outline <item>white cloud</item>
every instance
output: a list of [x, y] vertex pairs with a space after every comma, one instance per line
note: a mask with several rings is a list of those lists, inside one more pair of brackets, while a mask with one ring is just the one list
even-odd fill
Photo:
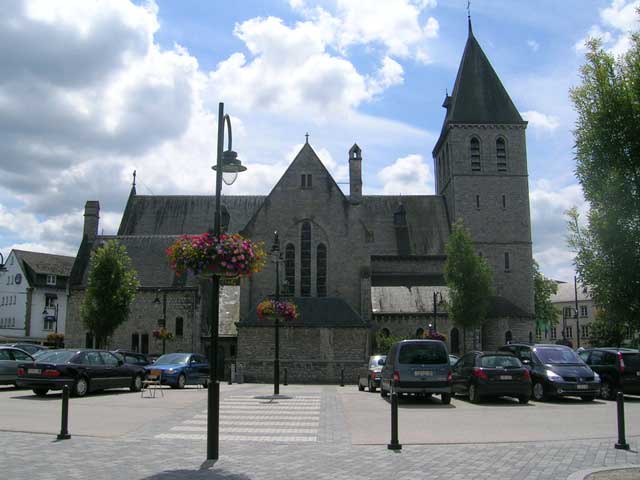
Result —
[[538, 42], [534, 40], [529, 40], [528, 39], [527, 44], [531, 49], [533, 52], [537, 52], [538, 51], [540, 46]]
[[550, 115], [545, 114], [537, 111], [531, 110], [532, 111], [521, 112], [522, 117], [529, 122], [529, 126], [535, 129], [539, 129], [545, 131], [552, 131], [559, 127], [559, 121], [557, 117]]
[[399, 158], [391, 165], [385, 167], [377, 174], [383, 185], [383, 194], [433, 194], [434, 188], [434, 178], [430, 166], [424, 163], [423, 156], [416, 154], [411, 154], [405, 157]]
[[640, 17], [637, 13], [637, 10], [640, 6], [640, 0], [611, 0], [611, 5], [600, 10], [600, 15], [601, 25], [593, 25], [590, 29], [586, 37], [580, 40], [575, 44], [575, 48], [578, 53], [583, 53], [585, 50], [585, 41], [589, 38], [600, 38], [603, 44], [608, 51], [615, 55], [620, 55], [625, 53], [631, 46], [631, 41], [630, 36], [632, 31], [637, 31], [640, 26]]

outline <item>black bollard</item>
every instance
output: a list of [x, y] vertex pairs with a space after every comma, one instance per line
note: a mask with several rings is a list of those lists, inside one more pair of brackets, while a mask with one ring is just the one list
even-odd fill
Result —
[[629, 445], [626, 441], [625, 436], [625, 430], [624, 407], [624, 396], [623, 392], [619, 391], [616, 396], [617, 410], [618, 434], [618, 441], [615, 445], [615, 448], [618, 449], [628, 450], [630, 449]]
[[70, 389], [68, 385], [64, 385], [62, 393], [62, 409], [61, 430], [57, 437], [58, 440], [71, 439], [71, 436], [68, 432], [68, 408]]
[[388, 450], [401, 450], [403, 446], [399, 443], [398, 436], [398, 396], [395, 387], [392, 387], [391, 396], [391, 441], [388, 445]]
[[284, 369], [284, 386], [286, 386], [288, 385], [287, 376], [288, 372], [286, 366]]
[[341, 375], [340, 386], [343, 387], [344, 387], [344, 368], [342, 368], [341, 371]]

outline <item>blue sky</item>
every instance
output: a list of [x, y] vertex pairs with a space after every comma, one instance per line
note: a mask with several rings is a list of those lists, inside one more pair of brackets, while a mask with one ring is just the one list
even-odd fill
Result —
[[[137, 169], [140, 194], [205, 194], [213, 192], [212, 164], [215, 150], [217, 103], [223, 101], [233, 123], [234, 147], [249, 169], [226, 193], [267, 194], [300, 147], [308, 130], [312, 146], [339, 182], [347, 181], [347, 151], [355, 141], [363, 150], [364, 194], [434, 193], [431, 152], [443, 120], [442, 102], [447, 88], [451, 92], [467, 35], [467, 0], [290, 0], [225, 2], [187, 1], [70, 0], [63, 2], [29, 0], [6, 3], [0, 25], [0, 251], [6, 256], [12, 247], [74, 255], [81, 239], [83, 203], [87, 200], [101, 201], [101, 227], [106, 234], [116, 231], [130, 187], [132, 170]], [[547, 276], [568, 281], [573, 276], [572, 253], [566, 248], [564, 211], [574, 205], [586, 211], [580, 188], [575, 179], [572, 130], [575, 117], [567, 92], [579, 82], [579, 69], [584, 60], [583, 41], [589, 35], [601, 36], [612, 53], [624, 53], [629, 31], [640, 28], [635, 10], [640, 0], [475, 0], [470, 3], [474, 33], [521, 113], [530, 123], [527, 131], [534, 255]]]

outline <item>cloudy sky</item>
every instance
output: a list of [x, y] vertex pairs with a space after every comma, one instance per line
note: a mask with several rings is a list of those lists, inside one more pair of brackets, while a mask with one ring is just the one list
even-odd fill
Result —
[[[198, 0], [169, 1], [5, 0], [0, 18], [0, 251], [6, 256], [13, 247], [75, 256], [81, 236], [85, 200], [100, 200], [103, 233], [115, 233], [130, 189], [132, 171], [137, 169], [139, 194], [211, 194], [218, 102], [223, 101], [232, 118], [234, 146], [248, 169], [226, 193], [266, 194], [304, 142], [304, 134], [309, 131], [311, 144], [339, 182], [347, 181], [347, 151], [355, 141], [363, 148], [364, 194], [434, 194], [432, 150], [443, 120], [442, 102], [447, 89], [451, 91], [467, 35], [466, 0], [288, 0], [225, 2]], [[575, 118], [567, 91], [579, 82], [578, 70], [584, 59], [583, 41], [590, 35], [601, 36], [609, 50], [621, 54], [628, 46], [628, 30], [640, 28], [635, 10], [640, 0], [472, 0], [471, 8], [474, 32], [528, 125], [528, 154], [535, 257], [546, 275], [567, 281], [573, 274], [571, 252], [566, 248], [564, 211], [574, 205], [586, 209], [574, 173], [572, 130]]]

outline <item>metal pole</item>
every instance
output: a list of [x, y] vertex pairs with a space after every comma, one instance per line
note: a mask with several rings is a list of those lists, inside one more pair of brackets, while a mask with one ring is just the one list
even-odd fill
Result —
[[[215, 275], [211, 279], [211, 296], [209, 316], [210, 325], [209, 365], [210, 375], [208, 389], [207, 441], [207, 460], [215, 460], [219, 459], [219, 402], [220, 388], [217, 375], [217, 351], [219, 316], [219, 297], [220, 281], [219, 276]], [[220, 199], [222, 184], [222, 159], [224, 135], [224, 104], [220, 101], [218, 117], [218, 142], [217, 149], [214, 227], [213, 233], [217, 238], [220, 234], [220, 216], [221, 210]]]
[[[274, 395], [279, 395], [279, 323], [279, 319], [276, 314], [275, 321], [275, 348], [274, 371]], [[275, 256], [274, 261], [276, 269], [276, 274], [275, 297], [277, 303], [280, 299], [279, 276], [279, 267], [280, 253], [278, 235], [277, 230], [275, 233], [274, 245], [275, 251], [274, 249]]]
[[403, 446], [399, 443], [398, 436], [398, 401], [397, 394], [395, 386], [395, 382], [392, 382], [391, 393], [391, 441], [388, 445], [388, 449], [393, 450], [401, 450]]
[[625, 436], [625, 430], [624, 407], [624, 396], [623, 392], [619, 391], [616, 396], [617, 406], [618, 437], [618, 441], [615, 445], [615, 448], [618, 449], [628, 450], [630, 449], [629, 445], [626, 441]]
[[341, 375], [340, 386], [343, 387], [344, 387], [344, 368], [341, 368]]
[[565, 340], [566, 340], [566, 310], [564, 306], [563, 309], [563, 316], [562, 339]]
[[68, 385], [64, 385], [62, 395], [62, 409], [61, 428], [60, 432], [57, 436], [58, 440], [70, 439], [72, 437], [68, 432], [68, 409], [70, 389]]
[[437, 332], [437, 294], [434, 290], [433, 295], [433, 307], [434, 315], [433, 328], [434, 332]]
[[577, 278], [578, 277], [574, 276], [574, 283], [575, 305], [575, 310], [577, 334], [577, 348], [581, 347], [580, 346], [580, 332], [579, 315], [578, 306], [577, 285]]
[[284, 369], [284, 383], [283, 381], [284, 386], [287, 386], [288, 384], [288, 371], [286, 366]]

